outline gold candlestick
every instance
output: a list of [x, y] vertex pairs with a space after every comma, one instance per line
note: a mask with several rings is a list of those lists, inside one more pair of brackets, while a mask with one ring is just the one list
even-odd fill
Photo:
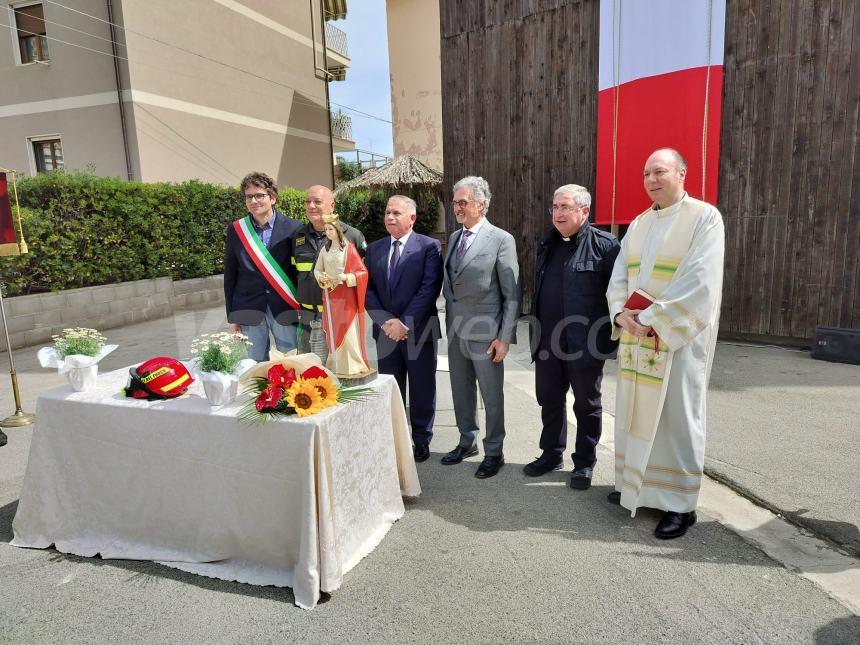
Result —
[[[0, 285], [0, 317], [2, 317], [7, 350], [9, 358], [10, 370], [15, 408], [15, 412], [0, 422], [0, 427], [20, 427], [32, 424], [35, 420], [34, 414], [24, 412], [21, 405], [19, 388], [13, 360], [11, 344], [9, 337], [5, 314], [5, 309], [3, 303], [2, 287], [6, 285]], [[5, 444], [5, 434], [0, 439], [0, 445]]]

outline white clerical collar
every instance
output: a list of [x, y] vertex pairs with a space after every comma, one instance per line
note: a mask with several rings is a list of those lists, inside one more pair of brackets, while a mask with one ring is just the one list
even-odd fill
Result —
[[657, 216], [662, 218], [668, 216], [672, 215], [678, 212], [689, 195], [685, 192], [680, 200], [669, 206], [665, 208], [660, 208], [656, 203], [654, 206], [654, 210]]
[[404, 248], [407, 243], [409, 238], [413, 231], [410, 229], [408, 232], [399, 238], [395, 238], [391, 235], [391, 242], [392, 246], [395, 241], [400, 241]]

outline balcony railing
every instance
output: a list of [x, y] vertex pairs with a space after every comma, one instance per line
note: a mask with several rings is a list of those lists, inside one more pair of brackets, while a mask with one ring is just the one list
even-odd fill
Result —
[[347, 18], [347, 0], [324, 0], [325, 20], [337, 20]]
[[347, 34], [343, 31], [329, 23], [325, 22], [325, 29], [326, 47], [336, 53], [339, 54], [345, 58], [349, 58], [347, 42]]
[[339, 111], [338, 113], [330, 113], [332, 134], [334, 137], [352, 141], [352, 122], [351, 117]]

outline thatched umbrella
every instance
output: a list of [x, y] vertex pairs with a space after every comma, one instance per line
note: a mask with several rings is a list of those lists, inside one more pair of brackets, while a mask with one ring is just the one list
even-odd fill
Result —
[[[367, 171], [355, 178], [338, 186], [334, 192], [335, 197], [340, 201], [348, 202], [353, 196], [359, 197], [363, 190], [371, 194], [360, 207], [362, 218], [361, 229], [369, 242], [378, 239], [387, 234], [383, 221], [383, 215], [387, 198], [395, 194], [404, 194], [417, 201], [420, 222], [416, 226], [418, 231], [426, 234], [444, 233], [444, 209], [441, 205], [442, 201], [442, 174], [410, 155], [406, 154], [396, 158], [381, 167]], [[443, 234], [439, 238], [445, 239]]]
[[409, 154], [405, 154], [396, 158], [382, 166], [365, 172], [357, 177], [338, 186], [334, 192], [337, 196], [361, 189], [399, 189], [408, 188], [414, 190], [424, 190], [432, 192], [441, 187], [443, 175]]

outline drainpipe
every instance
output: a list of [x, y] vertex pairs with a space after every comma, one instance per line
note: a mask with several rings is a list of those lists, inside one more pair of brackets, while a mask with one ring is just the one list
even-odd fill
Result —
[[117, 44], [117, 33], [113, 13], [112, 0], [106, 0], [106, 5], [109, 24], [114, 67], [122, 136], [122, 140], [128, 180], [133, 180], [131, 164], [131, 158], [128, 139], [126, 114], [121, 87], [121, 76], [119, 62], [119, 54]]

